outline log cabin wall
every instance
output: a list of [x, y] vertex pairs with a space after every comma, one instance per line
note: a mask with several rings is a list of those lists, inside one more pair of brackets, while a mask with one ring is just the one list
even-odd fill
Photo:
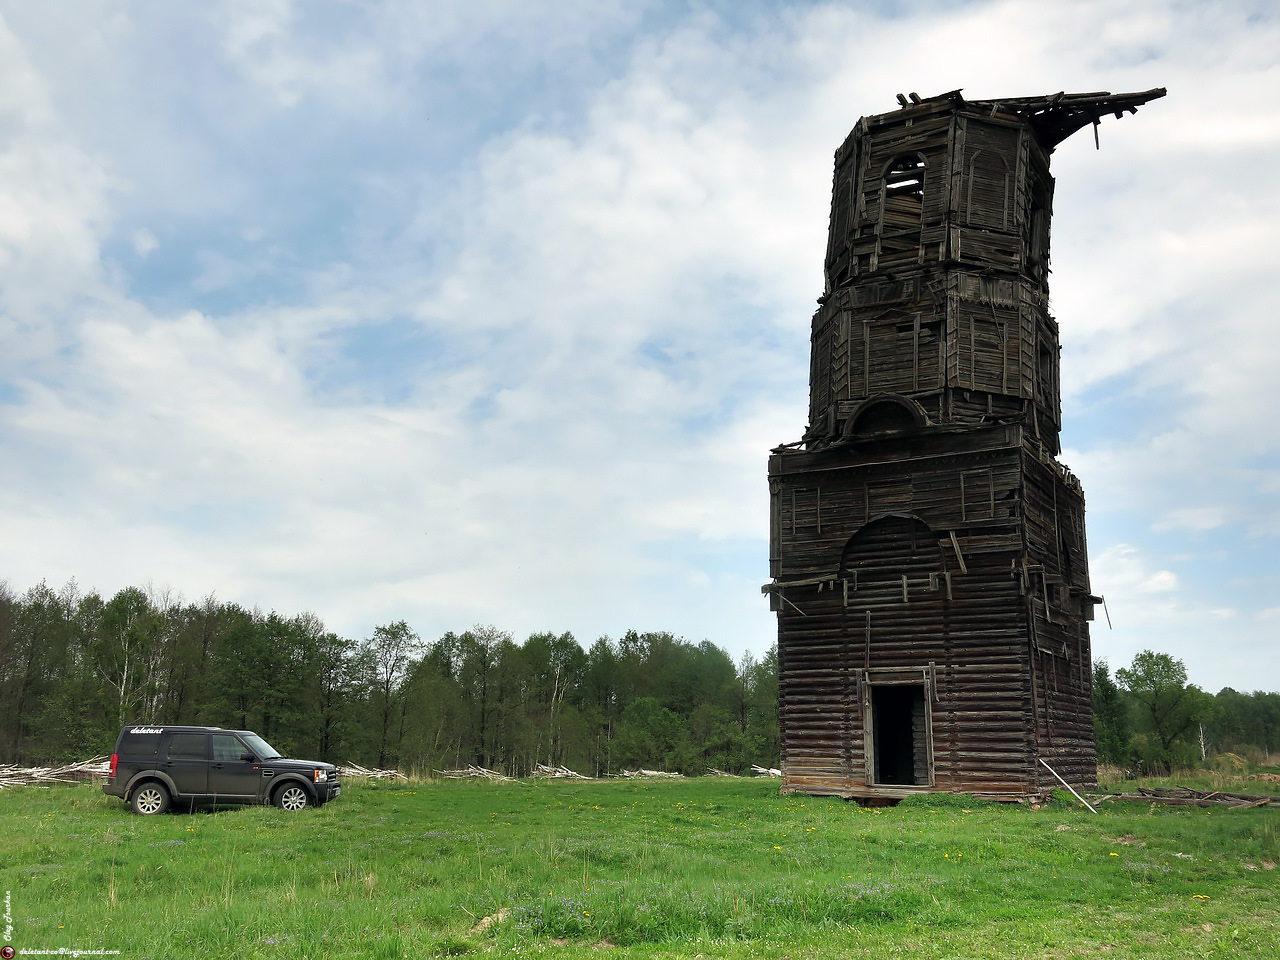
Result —
[[1090, 785], [1095, 777], [1088, 622], [1092, 617], [1081, 486], [1055, 458], [1061, 422], [1058, 325], [1048, 311], [1049, 227], [1053, 190], [1048, 158], [1059, 141], [1108, 112], [1119, 115], [1165, 93], [1155, 90], [1140, 94], [1090, 94], [967, 103], [957, 92], [926, 100], [901, 98], [902, 110], [861, 120], [836, 154], [824, 293], [812, 323], [809, 425], [800, 441], [776, 448], [770, 458], [771, 538], [769, 595], [778, 616], [783, 789], [864, 798], [893, 798], [926, 791], [966, 792], [1011, 799], [1043, 796], [1055, 784], [1042, 759], [1074, 784]]

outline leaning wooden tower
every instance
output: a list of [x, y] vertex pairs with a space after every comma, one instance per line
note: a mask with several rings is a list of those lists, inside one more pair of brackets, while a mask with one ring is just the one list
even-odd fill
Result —
[[1157, 89], [1134, 94], [1097, 93], [967, 102], [958, 91], [924, 100], [899, 96], [901, 110], [861, 120], [836, 154], [825, 289], [812, 323], [810, 421], [802, 440], [776, 448], [770, 459], [772, 608], [778, 613], [783, 789], [860, 798], [896, 798], [919, 792], [965, 792], [1011, 799], [1041, 796], [1057, 784], [1044, 762], [1075, 786], [1095, 782], [1088, 621], [1092, 619], [1081, 484], [1059, 461], [1059, 329], [1048, 308], [1051, 153], [1069, 135], [1109, 114], [1119, 116], [1165, 94]]

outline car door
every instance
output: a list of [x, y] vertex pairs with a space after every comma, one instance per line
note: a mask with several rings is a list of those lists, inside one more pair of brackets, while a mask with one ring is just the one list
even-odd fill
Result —
[[239, 737], [229, 733], [216, 733], [211, 735], [212, 757], [209, 770], [208, 793], [217, 797], [239, 800], [256, 799], [262, 777], [254, 762], [242, 758], [253, 753]]
[[179, 796], [201, 796], [206, 794], [208, 785], [209, 745], [209, 734], [201, 732], [172, 733], [169, 741], [167, 755], [162, 768], [172, 780]]

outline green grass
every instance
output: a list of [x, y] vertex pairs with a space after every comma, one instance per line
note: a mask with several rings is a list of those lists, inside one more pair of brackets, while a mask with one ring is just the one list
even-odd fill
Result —
[[1280, 814], [1273, 810], [1216, 810], [1109, 804], [1097, 816], [1061, 798], [1041, 811], [952, 797], [924, 798], [876, 811], [834, 799], [778, 795], [776, 781], [709, 778], [666, 782], [349, 783], [340, 801], [293, 816], [271, 808], [231, 808], [142, 819], [92, 786], [0, 790], [0, 878], [11, 897], [14, 947], [116, 949], [125, 957], [426, 957], [470, 954], [633, 957], [992, 958], [1280, 956]]

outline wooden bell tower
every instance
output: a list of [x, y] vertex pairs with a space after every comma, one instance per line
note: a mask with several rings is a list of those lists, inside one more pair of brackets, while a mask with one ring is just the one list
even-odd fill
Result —
[[809, 425], [801, 441], [776, 448], [770, 459], [772, 609], [778, 613], [783, 789], [863, 798], [900, 797], [919, 792], [966, 792], [1011, 799], [1041, 796], [1057, 785], [1045, 762], [1074, 785], [1093, 783], [1096, 775], [1091, 708], [1091, 660], [1087, 621], [1092, 619], [1081, 484], [1058, 462], [1060, 418], [1058, 325], [1048, 311], [1049, 239], [1053, 192], [1049, 155], [1067, 136], [1111, 113], [1119, 117], [1166, 93], [1159, 89], [1133, 94], [1097, 93], [967, 102], [958, 91], [927, 99], [899, 97], [900, 110], [860, 120], [836, 155], [824, 292], [812, 323]]

